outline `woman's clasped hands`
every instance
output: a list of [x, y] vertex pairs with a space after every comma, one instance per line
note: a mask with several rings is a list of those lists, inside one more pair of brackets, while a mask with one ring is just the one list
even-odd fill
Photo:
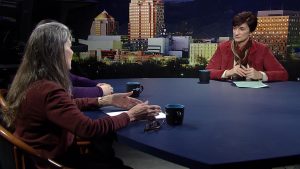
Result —
[[228, 77], [232, 76], [236, 74], [242, 77], [246, 77], [248, 79], [257, 80], [261, 80], [263, 75], [262, 74], [262, 73], [256, 70], [252, 67], [246, 67], [242, 65], [236, 64], [238, 65], [236, 65], [231, 69], [226, 72], [226, 76]]

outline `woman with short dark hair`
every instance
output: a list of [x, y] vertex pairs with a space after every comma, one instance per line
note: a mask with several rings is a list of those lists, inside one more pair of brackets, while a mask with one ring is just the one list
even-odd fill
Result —
[[208, 64], [206, 68], [211, 71], [211, 79], [224, 80], [230, 79], [235, 81], [238, 80], [251, 80], [274, 81], [283, 81], [288, 80], [288, 73], [284, 68], [277, 60], [274, 56], [271, 51], [267, 46], [252, 39], [251, 38], [251, 33], [255, 31], [257, 24], [257, 17], [250, 12], [241, 12], [233, 17], [232, 25], [233, 27], [233, 39], [220, 44]]

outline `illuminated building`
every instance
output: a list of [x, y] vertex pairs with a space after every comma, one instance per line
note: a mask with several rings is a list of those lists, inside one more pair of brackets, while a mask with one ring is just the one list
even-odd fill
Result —
[[166, 55], [168, 54], [170, 43], [169, 44], [169, 40], [168, 38], [160, 37], [158, 38], [148, 38], [148, 50], [146, 51], [150, 52], [159, 53]]
[[97, 16], [94, 20], [91, 27], [90, 32], [91, 35], [96, 35], [101, 36], [108, 35], [112, 35], [116, 34], [117, 28], [117, 23], [113, 17], [111, 16], [104, 10], [104, 11]]
[[183, 57], [187, 58], [189, 54], [190, 45], [193, 41], [193, 40], [192, 36], [172, 36], [171, 39], [170, 43], [171, 49], [171, 51], [181, 51], [182, 53], [181, 57]]
[[158, 37], [162, 35], [164, 27], [164, 4], [163, 0], [131, 0], [130, 4], [129, 5], [129, 17], [128, 30], [129, 38], [132, 43], [133, 47], [132, 45], [133, 50], [146, 50], [147, 48], [147, 39], [150, 38]]
[[200, 60], [205, 59], [207, 61], [209, 61], [214, 53], [215, 53], [216, 49], [217, 49], [218, 43], [191, 43], [190, 46], [190, 53], [189, 64], [192, 65], [201, 64], [199, 63], [204, 62]]
[[81, 39], [79, 39], [79, 42], [88, 46], [88, 51], [96, 51], [97, 60], [99, 60], [103, 59], [101, 53], [102, 55], [102, 51], [117, 51], [122, 50], [122, 41], [123, 37], [121, 35], [117, 35], [103, 36], [89, 35], [87, 40]]
[[297, 40], [299, 44], [300, 36], [300, 11], [276, 10], [269, 11], [258, 11], [257, 18], [258, 16], [258, 24], [256, 30], [252, 35], [253, 39], [263, 43], [267, 44], [269, 47], [277, 57], [279, 56], [283, 57], [287, 56], [288, 48], [297, 42]]

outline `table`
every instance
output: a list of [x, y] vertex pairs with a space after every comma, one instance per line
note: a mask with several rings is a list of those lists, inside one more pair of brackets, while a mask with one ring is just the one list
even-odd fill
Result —
[[[218, 168], [222, 169], [227, 168], [268, 168], [300, 162], [300, 82], [278, 82], [268, 83], [269, 87], [260, 89], [238, 88], [229, 82], [214, 81], [210, 81], [210, 84], [198, 84], [198, 79], [194, 78], [166, 78], [146, 79], [113, 79], [100, 81], [112, 84], [117, 92], [125, 92], [125, 83], [129, 81], [140, 81], [145, 88], [139, 99], [144, 100], [148, 100], [153, 104], [157, 104], [163, 107], [167, 104], [172, 103], [179, 103], [185, 105], [185, 112], [183, 126], [172, 127], [165, 124], [158, 132], [143, 132], [145, 121], [137, 122], [133, 123], [117, 132], [119, 141], [137, 149], [190, 168]], [[111, 108], [104, 108], [103, 112], [112, 111]]]

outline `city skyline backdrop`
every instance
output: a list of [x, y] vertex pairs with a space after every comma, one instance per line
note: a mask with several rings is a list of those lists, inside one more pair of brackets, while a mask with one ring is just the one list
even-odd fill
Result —
[[[232, 36], [231, 20], [234, 15], [242, 11], [251, 11], [256, 14], [260, 10], [289, 10], [300, 11], [300, 1], [296, 0], [255, 0], [251, 1], [231, 0], [175, 0], [165, 0], [165, 20], [167, 31], [172, 33], [179, 32], [183, 33], [190, 32], [193, 37], [198, 38], [207, 38], [223, 36]], [[78, 37], [82, 38], [86, 38], [89, 33], [90, 25], [95, 17], [104, 10], [105, 10], [119, 22], [119, 34], [128, 35], [129, 6], [130, 0], [112, 0], [110, 1], [98, 1], [95, 5], [77, 9], [76, 11], [71, 11], [67, 19], [67, 23]]]

